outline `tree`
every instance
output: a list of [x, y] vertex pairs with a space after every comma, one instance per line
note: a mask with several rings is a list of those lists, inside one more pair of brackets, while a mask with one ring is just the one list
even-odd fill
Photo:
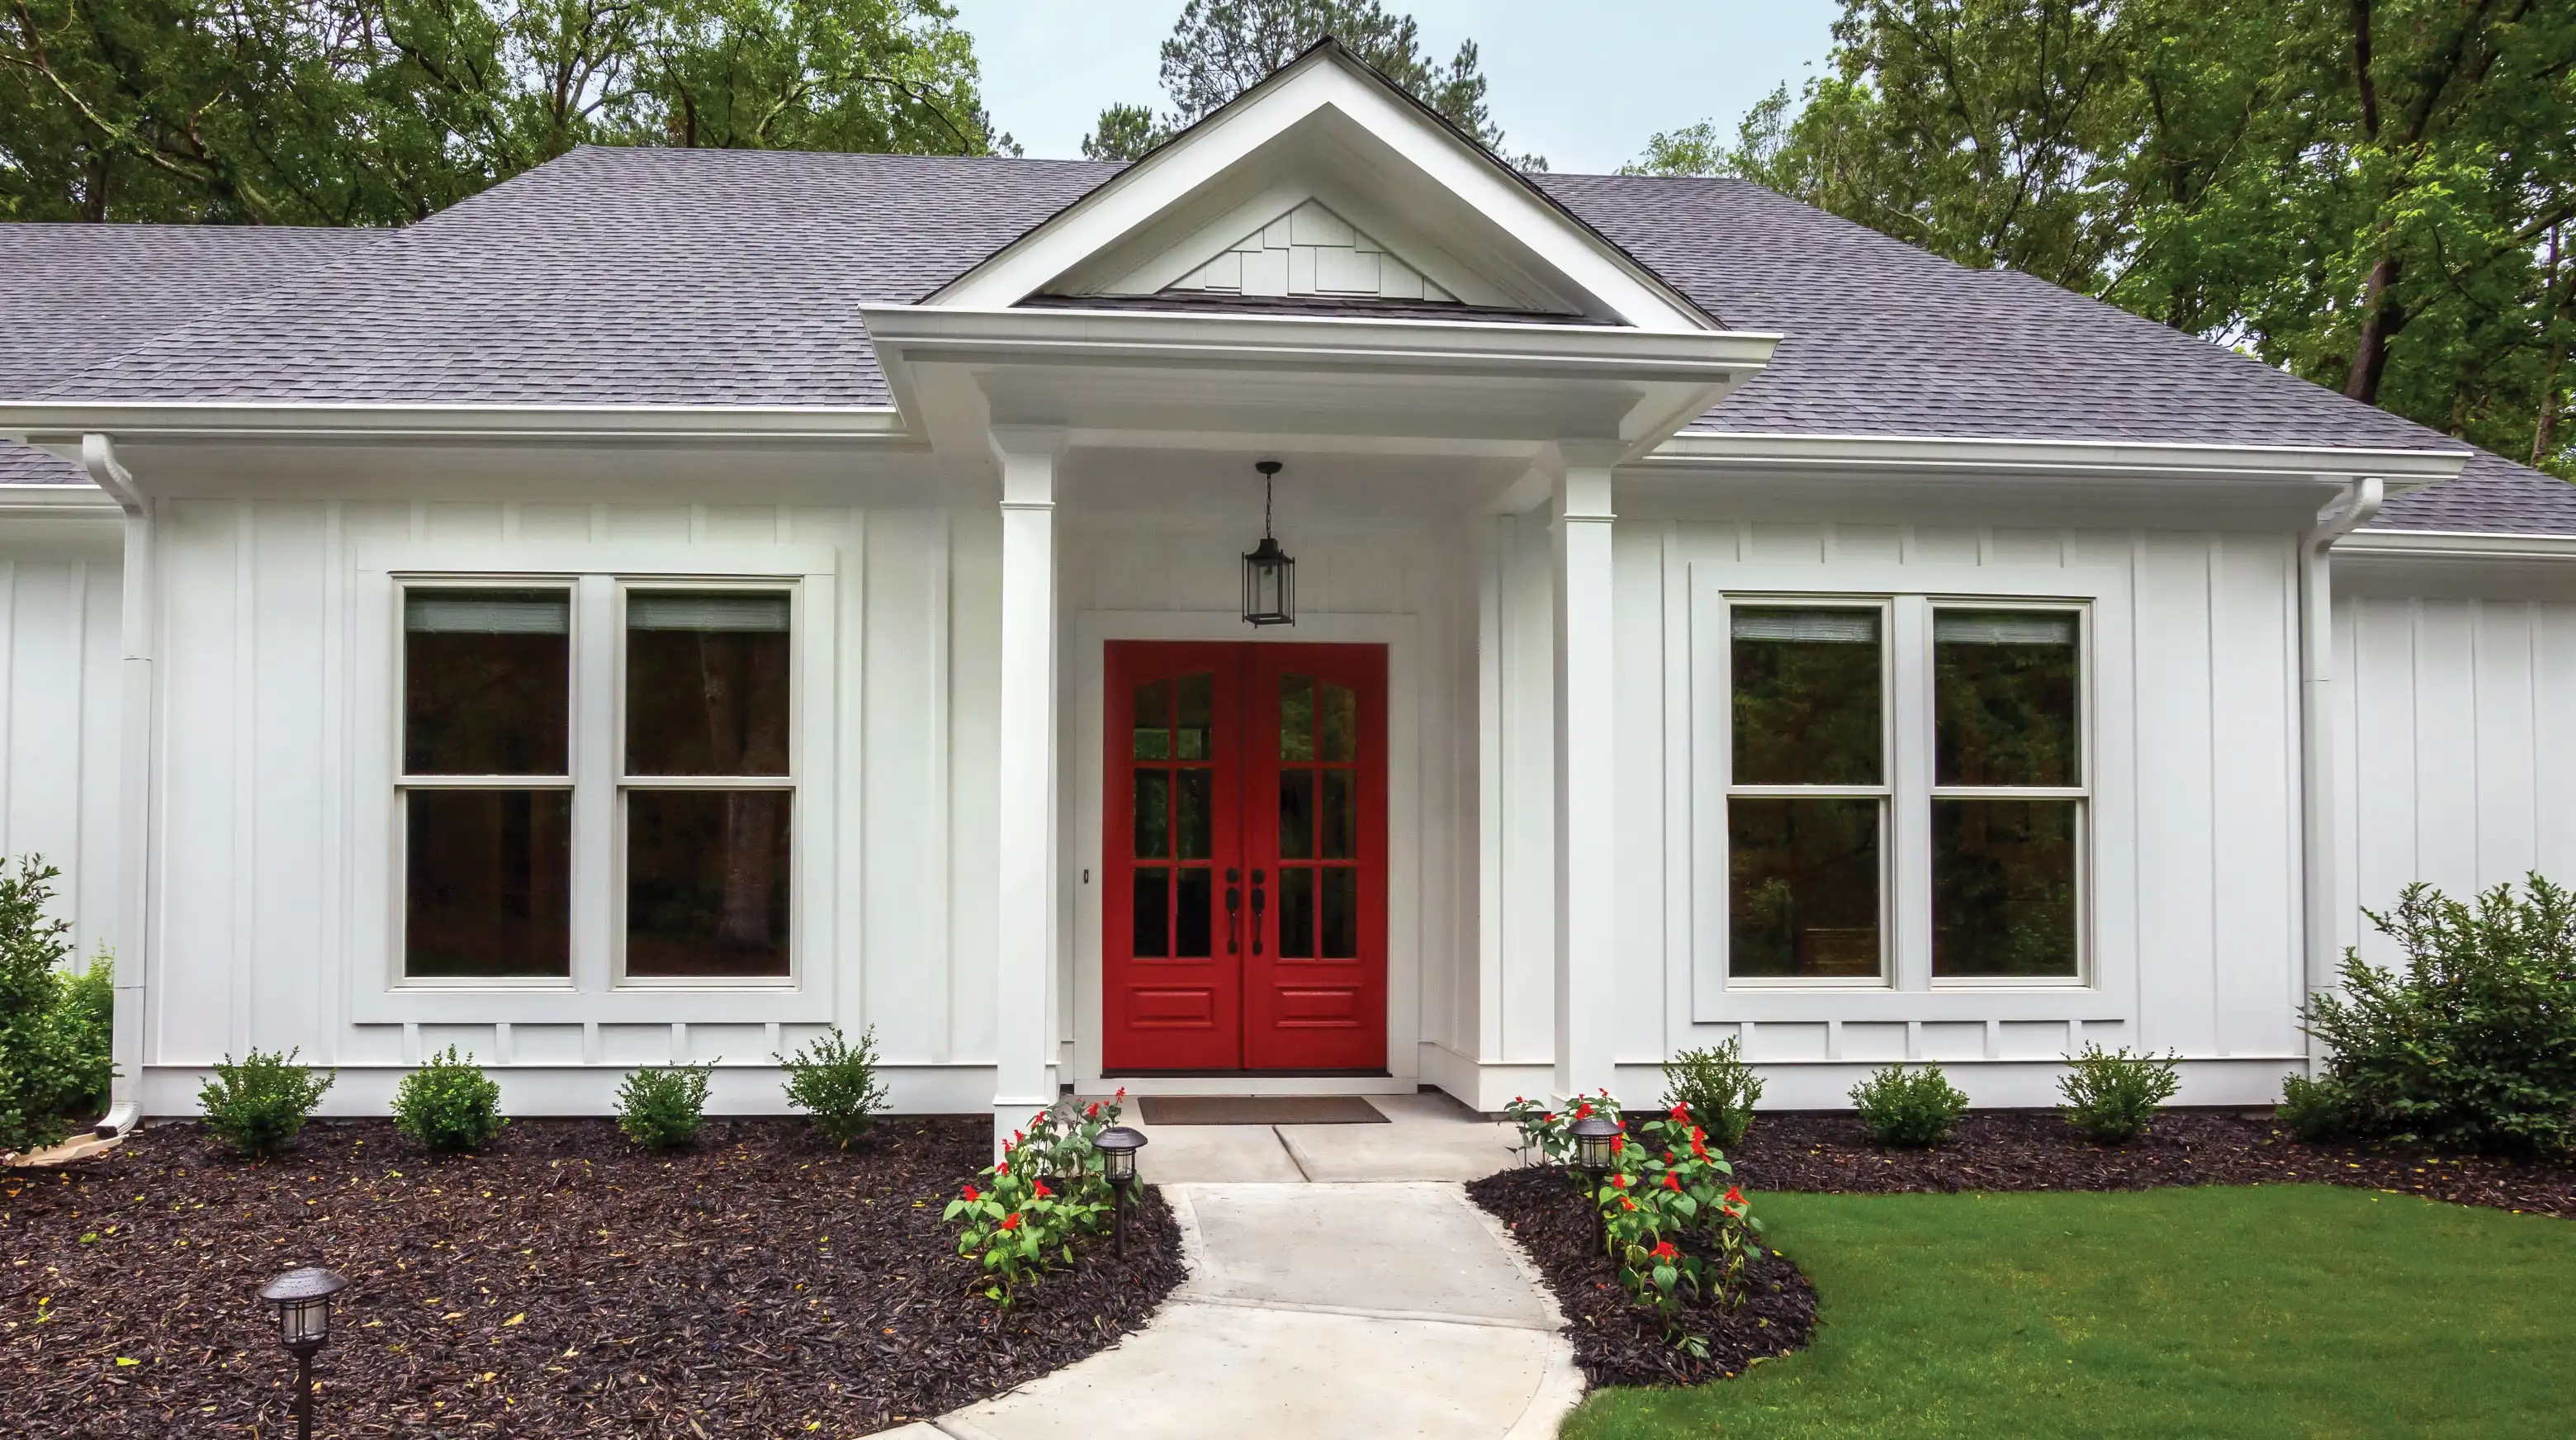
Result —
[[2576, 320], [2576, 6], [2519, 0], [1845, 0], [1830, 75], [1756, 105], [1726, 145], [1707, 122], [1657, 136], [1632, 170], [1739, 174], [1970, 265], [2019, 268], [2193, 333], [2202, 334], [2433, 427], [2576, 477], [2576, 454], [2560, 421], [2576, 395], [2567, 355]]
[[1010, 141], [993, 135], [979, 107], [972, 44], [935, 0], [0, 0], [0, 218], [386, 224], [420, 218], [582, 143], [985, 153]]
[[[1188, 0], [1161, 50], [1160, 79], [1174, 110], [1157, 119], [1146, 106], [1123, 104], [1108, 106], [1082, 148], [1093, 159], [1133, 159], [1222, 106], [1330, 35], [1424, 104], [1499, 154], [1505, 137], [1488, 112], [1477, 44], [1465, 40], [1445, 64], [1433, 60], [1422, 48], [1418, 24], [1411, 16], [1390, 13], [1376, 0]], [[1512, 162], [1524, 169], [1545, 169], [1543, 157], [1523, 156]]]

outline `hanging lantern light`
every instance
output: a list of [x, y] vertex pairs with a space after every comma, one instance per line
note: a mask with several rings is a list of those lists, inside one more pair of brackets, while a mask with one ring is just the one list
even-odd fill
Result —
[[1275, 460], [1262, 460], [1255, 466], [1264, 478], [1264, 534], [1254, 550], [1243, 554], [1243, 621], [1254, 626], [1294, 624], [1294, 560], [1281, 549], [1271, 532], [1272, 483], [1283, 464]]

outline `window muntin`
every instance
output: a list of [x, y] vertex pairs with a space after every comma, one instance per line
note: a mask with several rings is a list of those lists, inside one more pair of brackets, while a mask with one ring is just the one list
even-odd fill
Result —
[[622, 737], [622, 975], [640, 981], [783, 980], [791, 976], [792, 678], [792, 595], [780, 589], [705, 586], [637, 588], [625, 591]]
[[1728, 801], [1729, 971], [1738, 980], [1868, 983], [1883, 979], [1888, 772], [1886, 609], [1882, 605], [1746, 603], [1730, 607], [1731, 794]]
[[560, 982], [571, 974], [570, 590], [560, 587], [421, 586], [402, 592], [401, 778], [397, 797], [404, 854], [403, 973], [408, 979]]
[[2071, 981], [2081, 975], [2081, 889], [2084, 807], [2082, 614], [2067, 608], [1944, 606], [1932, 611], [1934, 788], [1931, 807], [1932, 975], [1936, 981]]

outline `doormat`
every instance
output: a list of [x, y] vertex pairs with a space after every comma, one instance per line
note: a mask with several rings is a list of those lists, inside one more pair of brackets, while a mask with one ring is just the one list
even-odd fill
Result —
[[1145, 1096], [1139, 1100], [1143, 1120], [1150, 1125], [1197, 1126], [1311, 1124], [1388, 1123], [1385, 1116], [1359, 1096], [1265, 1097], [1190, 1096]]

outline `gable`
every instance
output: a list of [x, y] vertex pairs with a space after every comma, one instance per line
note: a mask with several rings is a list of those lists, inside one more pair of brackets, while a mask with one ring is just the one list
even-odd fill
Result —
[[1393, 251], [1316, 201], [1308, 200], [1257, 228], [1156, 293], [1211, 293], [1266, 297], [1358, 297], [1456, 303], [1458, 298]]

